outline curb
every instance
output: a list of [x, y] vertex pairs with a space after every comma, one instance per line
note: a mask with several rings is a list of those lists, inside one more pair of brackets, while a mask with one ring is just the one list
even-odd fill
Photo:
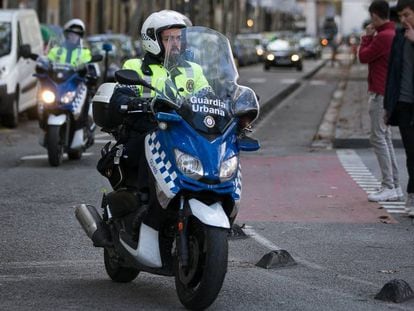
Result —
[[[348, 77], [339, 82], [336, 90], [334, 91], [333, 96], [323, 117], [322, 121], [311, 145], [312, 148], [323, 149], [332, 149], [334, 146], [333, 142], [335, 139], [336, 125], [338, 118], [340, 109], [342, 105], [343, 101], [343, 96], [347, 85]], [[349, 73], [349, 66], [348, 71]]]
[[[364, 149], [371, 148], [372, 146], [369, 140], [369, 138], [335, 138], [333, 142], [333, 148], [338, 149]], [[403, 148], [403, 144], [401, 139], [393, 139], [393, 147], [396, 148]]]
[[[313, 148], [320, 149], [361, 149], [361, 148], [366, 149], [372, 147], [369, 140], [369, 137], [363, 138], [336, 138], [336, 127], [338, 118], [339, 118], [341, 107], [343, 103], [343, 96], [346, 90], [348, 81], [351, 80], [349, 75], [350, 67], [347, 68], [348, 72], [345, 76], [345, 78], [338, 83], [338, 86], [334, 93], [317, 132], [311, 145]], [[394, 148], [403, 148], [402, 139], [393, 139]], [[355, 78], [351, 79], [355, 80]]]

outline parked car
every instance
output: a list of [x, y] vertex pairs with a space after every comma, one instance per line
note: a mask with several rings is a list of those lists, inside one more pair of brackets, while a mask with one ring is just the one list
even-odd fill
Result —
[[299, 39], [299, 47], [302, 52], [304, 57], [307, 58], [312, 58], [317, 59], [321, 58], [322, 52], [322, 47], [318, 38], [307, 36], [306, 36]]
[[276, 39], [268, 44], [266, 48], [264, 64], [264, 69], [269, 70], [273, 66], [285, 66], [296, 67], [297, 71], [302, 71], [303, 67], [303, 57], [297, 46], [293, 43], [287, 40], [280, 39]]
[[[136, 57], [136, 48], [135, 44], [130, 36], [122, 34], [99, 34], [95, 35], [87, 36], [87, 42], [90, 47], [92, 54], [100, 54], [105, 57], [106, 53], [104, 49], [104, 44], [110, 44], [111, 50], [107, 52], [107, 59], [100, 63], [101, 70], [105, 82], [111, 82], [115, 81], [114, 73], [121, 68], [123, 64], [126, 60], [131, 58]], [[105, 67], [107, 63], [108, 68]]]
[[255, 48], [257, 61], [262, 61], [263, 59], [265, 48], [268, 42], [262, 34], [258, 33], [248, 33], [246, 34], [241, 34], [237, 35], [237, 39], [244, 41], [250, 41], [252, 46], [253, 44]]
[[35, 10], [30, 9], [2, 10], [0, 12], [0, 117], [3, 124], [8, 127], [13, 128], [18, 125], [18, 117], [19, 113], [25, 110], [30, 111], [29, 116], [36, 117], [37, 92], [38, 86], [37, 80], [33, 75], [35, 71], [35, 62], [28, 59], [24, 59], [21, 54], [21, 46], [26, 44], [30, 46], [32, 52], [41, 55], [43, 54], [43, 42], [38, 17]]
[[236, 37], [233, 42], [232, 47], [233, 52], [235, 60], [238, 66], [244, 66], [249, 65], [255, 63], [257, 63], [258, 59], [256, 51], [256, 46], [253, 40], [242, 38]]

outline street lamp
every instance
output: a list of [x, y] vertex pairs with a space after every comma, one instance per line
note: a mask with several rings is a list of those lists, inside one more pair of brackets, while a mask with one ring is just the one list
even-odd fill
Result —
[[254, 20], [252, 19], [247, 19], [246, 23], [247, 25], [247, 27], [252, 28], [254, 25]]

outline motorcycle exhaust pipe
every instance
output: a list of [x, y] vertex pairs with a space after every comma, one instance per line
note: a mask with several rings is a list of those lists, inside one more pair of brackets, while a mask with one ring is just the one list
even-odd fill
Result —
[[104, 226], [102, 219], [100, 215], [92, 205], [81, 204], [75, 207], [75, 215], [77, 219], [86, 233], [88, 237], [92, 240], [95, 247], [99, 247], [112, 246], [108, 239], [109, 234]]

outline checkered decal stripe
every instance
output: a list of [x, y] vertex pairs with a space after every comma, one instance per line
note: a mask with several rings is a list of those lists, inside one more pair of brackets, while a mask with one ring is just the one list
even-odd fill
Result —
[[167, 158], [166, 160], [166, 155], [164, 151], [163, 151], [155, 133], [154, 133], [149, 136], [148, 143], [149, 149], [152, 155], [152, 159], [154, 160], [157, 170], [161, 175], [162, 179], [167, 186], [171, 192], [176, 193], [178, 190], [174, 182], [177, 177], [176, 172], [172, 168], [171, 162]]
[[238, 166], [238, 171], [237, 175], [235, 179], [235, 188], [236, 186], [235, 195], [235, 200], [238, 201], [239, 201], [241, 197], [242, 187], [242, 178], [241, 167], [240, 162]]
[[76, 96], [73, 101], [72, 104], [72, 108], [73, 112], [78, 113], [80, 113], [81, 110], [85, 100], [87, 91], [87, 88], [85, 84], [81, 84], [78, 88]]

